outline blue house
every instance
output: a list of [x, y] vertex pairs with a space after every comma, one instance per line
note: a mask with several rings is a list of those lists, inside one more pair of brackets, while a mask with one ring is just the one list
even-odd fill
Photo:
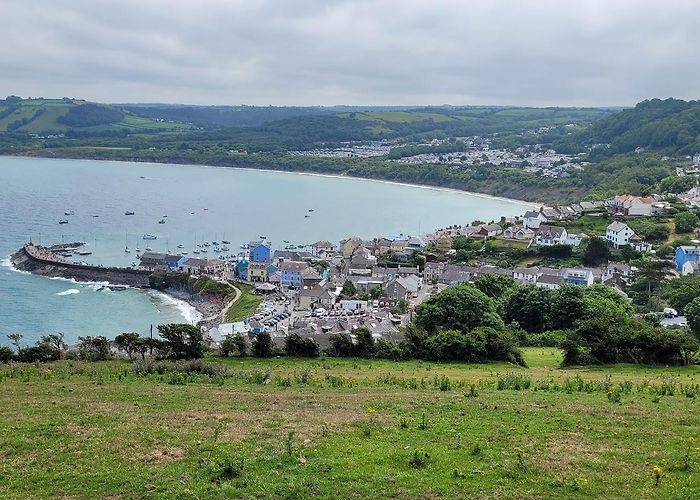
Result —
[[249, 251], [250, 255], [250, 260], [253, 262], [265, 262], [271, 260], [271, 249], [268, 243], [262, 241], [258, 242], [251, 242]]
[[246, 280], [247, 280], [248, 272], [248, 268], [249, 262], [244, 260], [243, 261], [239, 261], [236, 265], [235, 270], [235, 272], [239, 279]]
[[167, 255], [162, 259], [161, 263], [166, 266], [172, 270], [177, 270], [179, 267], [179, 262], [183, 257], [179, 255]]
[[284, 261], [280, 265], [279, 269], [280, 273], [280, 285], [290, 287], [301, 287], [302, 283], [302, 272], [307, 268], [307, 264], [302, 262]]
[[700, 259], [700, 246], [680, 246], [676, 249], [675, 258], [676, 266], [676, 270], [682, 274], [688, 274], [690, 273], [689, 269], [684, 272], [684, 266], [687, 270], [686, 264], [693, 262], [698, 262]]

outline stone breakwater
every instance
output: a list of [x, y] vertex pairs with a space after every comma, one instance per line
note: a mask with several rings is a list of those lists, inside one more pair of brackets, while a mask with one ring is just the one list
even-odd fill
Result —
[[11, 264], [17, 269], [30, 272], [37, 275], [70, 279], [81, 282], [108, 282], [114, 285], [120, 285], [141, 288], [150, 288], [149, 278], [151, 271], [116, 267], [109, 267], [80, 264], [66, 260], [49, 248], [35, 245], [28, 244], [10, 256]]

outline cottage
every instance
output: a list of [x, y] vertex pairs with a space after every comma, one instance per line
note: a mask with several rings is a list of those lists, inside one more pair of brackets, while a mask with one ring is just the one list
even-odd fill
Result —
[[616, 249], [630, 244], [630, 240], [635, 234], [633, 230], [623, 222], [615, 221], [606, 227], [606, 239], [609, 245]]
[[356, 237], [352, 237], [347, 239], [340, 241], [340, 250], [343, 257], [347, 258], [351, 257], [356, 248], [363, 245], [363, 240]]
[[478, 233], [481, 237], [494, 237], [502, 233], [503, 229], [499, 224], [490, 224], [486, 225], [482, 225]]
[[313, 287], [304, 288], [300, 290], [295, 302], [295, 309], [300, 310], [315, 309], [319, 307], [327, 308], [331, 308], [336, 298], [327, 290], [319, 286], [311, 286]]
[[653, 209], [653, 199], [650, 197], [642, 197], [630, 195], [620, 195], [608, 200], [607, 203], [613, 212], [620, 213], [629, 216], [648, 216], [652, 215]]
[[249, 245], [249, 258], [251, 262], [265, 262], [271, 260], [271, 249], [269, 244], [263, 241], [257, 242], [251, 242]]
[[700, 261], [700, 246], [689, 246], [684, 245], [677, 247], [675, 255], [676, 270], [684, 275], [693, 273], [693, 266], [689, 264]]
[[561, 276], [555, 276], [547, 274], [543, 274], [537, 278], [535, 286], [544, 288], [553, 289], [559, 289], [564, 282], [564, 278]]
[[280, 285], [290, 287], [301, 287], [302, 283], [302, 273], [308, 266], [308, 264], [304, 262], [284, 261], [279, 264], [280, 280]]
[[511, 226], [505, 229], [503, 233], [504, 238], [508, 239], [517, 240], [530, 240], [535, 237], [535, 232], [531, 229], [527, 227], [520, 225], [514, 225], [516, 226]]
[[335, 245], [329, 241], [323, 240], [315, 242], [311, 246], [311, 252], [313, 256], [323, 256], [332, 254], [336, 252], [336, 245]]
[[541, 211], [527, 211], [523, 217], [523, 226], [526, 228], [537, 229], [541, 224], [549, 222], [548, 220]]
[[536, 233], [535, 234], [535, 242], [537, 246], [546, 246], [563, 245], [567, 244], [568, 235], [566, 229], [562, 227], [541, 224]]

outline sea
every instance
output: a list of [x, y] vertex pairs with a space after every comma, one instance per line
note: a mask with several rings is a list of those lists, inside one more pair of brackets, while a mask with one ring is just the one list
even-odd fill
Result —
[[[133, 331], [145, 334], [163, 322], [197, 322], [199, 313], [183, 302], [153, 291], [110, 288], [108, 283], [77, 283], [63, 279], [40, 277], [13, 269], [8, 256], [28, 241], [47, 245], [80, 241], [91, 254], [75, 258], [96, 264], [129, 266], [136, 262], [135, 250], [161, 252], [193, 251], [203, 241], [230, 241], [230, 253], [239, 253], [241, 245], [265, 237], [275, 250], [290, 245], [307, 245], [321, 239], [336, 242], [351, 236], [369, 238], [396, 235], [416, 235], [477, 219], [487, 221], [522, 214], [531, 204], [458, 191], [344, 177], [205, 166], [15, 157], [0, 157], [0, 344], [8, 345], [7, 334], [21, 333], [27, 345], [47, 334], [61, 332], [67, 342], [75, 342], [78, 336], [103, 335], [112, 338], [122, 332]], [[144, 239], [143, 235], [153, 235], [157, 239]]]

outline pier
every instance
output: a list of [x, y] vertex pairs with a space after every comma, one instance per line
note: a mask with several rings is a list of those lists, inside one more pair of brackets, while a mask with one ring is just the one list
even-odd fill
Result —
[[142, 288], [150, 288], [149, 277], [153, 272], [146, 270], [116, 267], [108, 267], [77, 263], [67, 260], [58, 253], [56, 247], [47, 247], [31, 244], [25, 245], [11, 256], [11, 262], [15, 268], [35, 274], [48, 277], [58, 277], [75, 280], [81, 282], [108, 282], [113, 285], [118, 285]]

